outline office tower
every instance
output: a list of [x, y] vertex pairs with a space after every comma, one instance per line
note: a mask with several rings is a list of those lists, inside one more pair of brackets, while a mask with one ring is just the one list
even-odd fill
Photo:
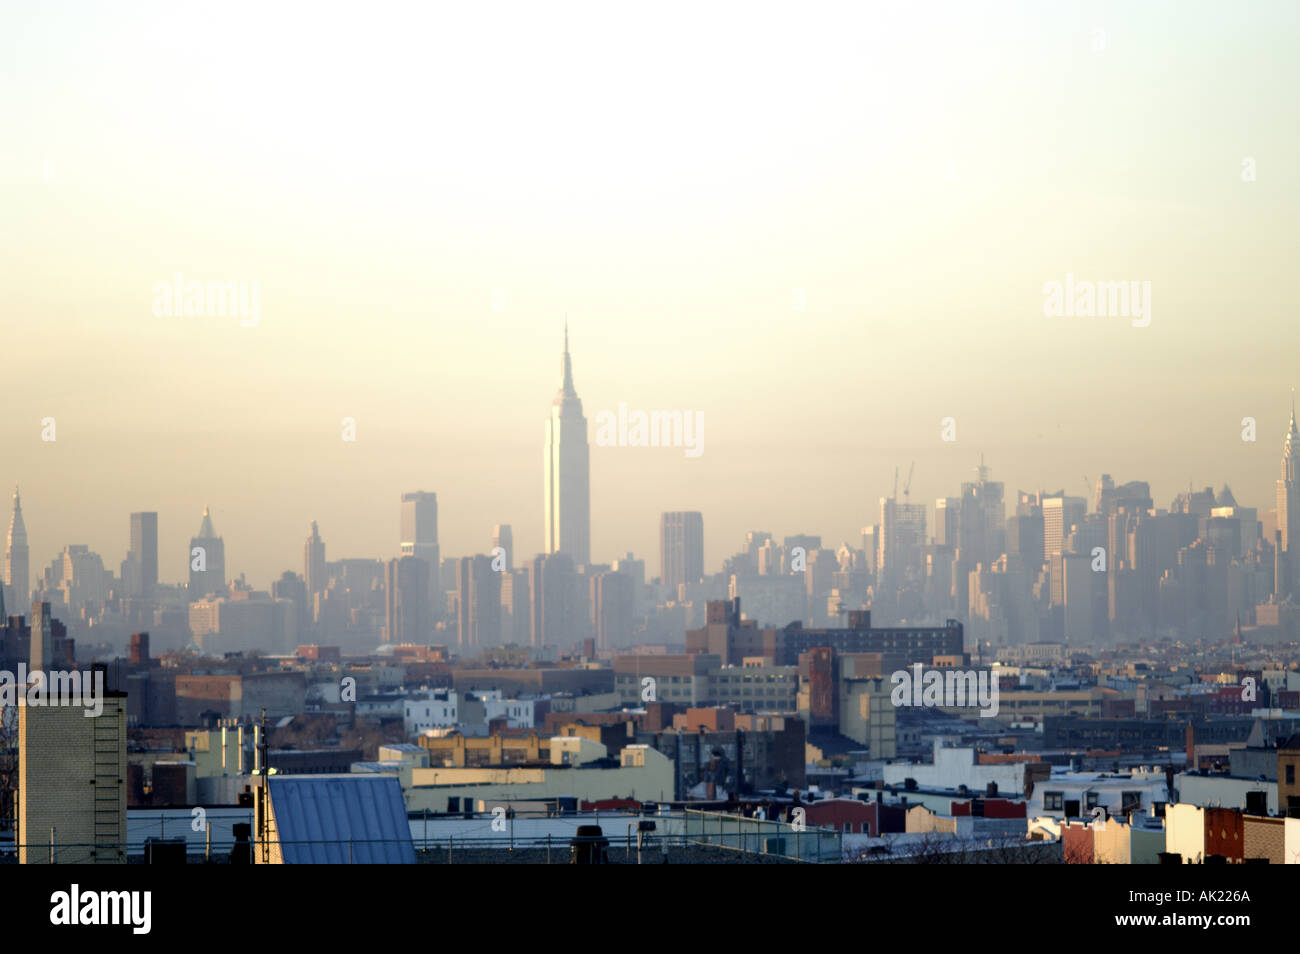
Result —
[[441, 577], [441, 562], [438, 535], [437, 493], [418, 491], [401, 494], [400, 534], [400, 555], [420, 558], [429, 569], [430, 576], [427, 586], [434, 623], [443, 618], [442, 593], [455, 586], [446, 587]]
[[514, 568], [513, 557], [514, 557], [513, 536], [511, 525], [500, 524], [493, 528], [492, 540], [493, 548], [502, 550], [505, 563], [505, 572], [512, 572]]
[[505, 643], [523, 646], [531, 643], [531, 626], [529, 572], [523, 567], [501, 575], [501, 606], [502, 638]]
[[1110, 474], [1103, 474], [1096, 484], [1094, 500], [1094, 511], [1108, 517], [1111, 512], [1111, 499], [1114, 493], [1115, 486]]
[[1116, 486], [1109, 474], [1104, 474], [1098, 482], [1096, 494], [1096, 512], [1107, 519], [1120, 508], [1125, 508], [1131, 511], [1146, 511], [1152, 509], [1153, 504], [1148, 483], [1143, 481], [1132, 481]]
[[97, 864], [126, 863], [127, 815], [126, 779], [127, 767], [126, 694], [102, 690], [103, 709], [97, 717], [89, 717], [86, 707], [72, 704], [18, 707], [18, 805], [19, 829], [14, 840], [19, 844], [19, 864]]
[[934, 542], [941, 546], [955, 547], [959, 545], [960, 535], [961, 507], [962, 502], [960, 498], [945, 497], [936, 499], [936, 512], [934, 532]]
[[1088, 644], [1094, 642], [1098, 621], [1096, 613], [1099, 596], [1104, 596], [1105, 576], [1091, 570], [1091, 557], [1087, 554], [1061, 553], [1063, 575], [1064, 635], [1067, 641]]
[[190, 581], [187, 595], [191, 602], [202, 598], [211, 593], [221, 593], [226, 587], [226, 544], [212, 527], [212, 514], [204, 506], [203, 521], [199, 525], [198, 535], [190, 538]]
[[566, 322], [562, 372], [562, 386], [555, 396], [546, 425], [543, 455], [544, 513], [544, 546], [547, 553], [565, 553], [578, 565], [586, 565], [590, 560], [590, 521], [589, 450], [587, 436], [587, 422], [573, 384]]
[[1070, 497], [1059, 493], [1041, 498], [1044, 528], [1044, 547], [1045, 557], [1063, 552], [1066, 538], [1070, 534], [1072, 527], [1081, 522], [1086, 512], [1086, 499], [1078, 497]]
[[745, 552], [750, 559], [753, 565], [757, 567], [758, 553], [762, 546], [773, 539], [772, 534], [766, 531], [749, 531], [746, 536]]
[[1028, 492], [1024, 491], [1018, 491], [1017, 515], [1031, 515], [1036, 513], [1041, 515], [1043, 492], [1039, 491]]
[[439, 566], [438, 519], [436, 493], [418, 491], [401, 494], [400, 545], [400, 555], [405, 556], [414, 556], [433, 566]]
[[391, 644], [427, 644], [431, 638], [433, 626], [429, 599], [429, 568], [421, 558], [407, 555], [388, 561], [384, 570], [385, 596], [385, 618], [384, 639]]
[[27, 534], [21, 508], [19, 491], [16, 486], [12, 498], [13, 503], [5, 559], [5, 584], [9, 589], [6, 600], [7, 613], [14, 615], [27, 615], [31, 597]]
[[138, 575], [135, 591], [138, 595], [148, 597], [152, 595], [158, 581], [158, 517], [156, 512], [139, 512], [130, 514], [130, 527], [131, 547], [128, 560]]
[[304, 577], [307, 593], [313, 595], [324, 590], [327, 584], [326, 573], [326, 550], [324, 542], [320, 537], [317, 521], [312, 521], [311, 526], [311, 534], [307, 539], [304, 546]]
[[282, 601], [292, 607], [292, 621], [286, 625], [286, 634], [290, 639], [290, 647], [304, 644], [311, 641], [310, 636], [314, 627], [314, 605], [316, 601], [309, 596], [305, 582], [300, 576], [290, 571], [284, 571], [279, 579], [271, 584], [271, 598], [277, 602]]
[[891, 595], [892, 591], [910, 580], [918, 581], [922, 574], [923, 557], [922, 549], [926, 543], [926, 507], [922, 504], [899, 503], [894, 497], [880, 498], [880, 517], [877, 561], [878, 587], [877, 594]]
[[612, 565], [614, 571], [624, 574], [633, 580], [635, 586], [639, 587], [645, 585], [645, 561], [635, 557], [633, 553], [629, 552], [622, 557], [615, 560]]
[[1007, 519], [1006, 530], [1006, 552], [1010, 555], [1018, 555], [1027, 572], [1032, 576], [1041, 568], [1045, 558], [1044, 549], [1044, 522], [1041, 507], [1033, 506], [1030, 513], [1019, 513]]
[[703, 525], [702, 514], [698, 512], [666, 512], [661, 515], [660, 540], [661, 564], [661, 583], [674, 589], [684, 583], [698, 583], [703, 576]]
[[47, 602], [36, 602], [31, 605], [31, 615], [29, 668], [34, 671], [53, 670], [59, 668], [55, 663], [53, 623], [51, 605]]
[[1285, 581], [1286, 591], [1278, 593], [1279, 599], [1295, 592], [1295, 581], [1300, 562], [1300, 431], [1297, 427], [1293, 397], [1290, 422], [1283, 449], [1280, 477], [1276, 483], [1277, 523], [1281, 536], [1281, 546], [1286, 557], [1287, 577]]
[[863, 527], [861, 532], [866, 563], [866, 571], [874, 578], [877, 571], [879, 527], [875, 525]]
[[528, 563], [531, 626], [530, 635], [531, 644], [536, 650], [546, 646], [569, 645], [576, 631], [574, 607], [578, 604], [576, 589], [578, 579], [573, 559], [565, 553], [541, 554]]
[[458, 643], [461, 654], [470, 654], [476, 651], [497, 646], [501, 636], [501, 586], [503, 574], [492, 569], [492, 556], [477, 555], [472, 557], [463, 557], [458, 562], [457, 606], [458, 610]]
[[150, 641], [148, 632], [131, 633], [129, 644], [128, 664], [132, 666], [141, 666], [148, 667], [150, 663]]
[[984, 464], [982, 455], [977, 470], [977, 481], [962, 483], [961, 510], [958, 543], [964, 562], [990, 564], [1005, 552], [1005, 517], [1004, 484], [990, 480], [990, 469]]
[[631, 577], [617, 571], [597, 573], [590, 580], [591, 594], [592, 620], [597, 648], [602, 651], [630, 646], [632, 641], [632, 630], [634, 583]]

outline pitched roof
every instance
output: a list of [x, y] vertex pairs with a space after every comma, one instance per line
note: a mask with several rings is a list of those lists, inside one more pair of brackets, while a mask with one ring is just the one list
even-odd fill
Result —
[[268, 778], [272, 807], [285, 864], [344, 864], [351, 863], [415, 864], [416, 860], [405, 804], [397, 777], [368, 775], [274, 776]]

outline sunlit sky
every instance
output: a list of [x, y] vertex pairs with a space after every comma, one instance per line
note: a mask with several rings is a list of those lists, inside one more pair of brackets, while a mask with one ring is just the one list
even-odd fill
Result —
[[[228, 570], [260, 586], [302, 563], [302, 542], [317, 519], [331, 558], [396, 556], [400, 492], [437, 491], [443, 554], [486, 552], [493, 523], [512, 523], [521, 560], [542, 546], [542, 426], [559, 381], [563, 321], [569, 319], [576, 384], [592, 426], [592, 553], [601, 562], [635, 550], [658, 573], [657, 519], [663, 509], [703, 510], [709, 570], [755, 529], [859, 542], [900, 466], [915, 502], [955, 493], [983, 455], [1006, 488], [1084, 490], [1102, 474], [1149, 481], [1159, 507], [1188, 485], [1231, 484], [1241, 503], [1270, 509], [1299, 347], [1296, 222], [1300, 220], [1300, 6], [1294, 3], [610, 4], [9, 4], [0, 5], [0, 338], [4, 354], [0, 484], [21, 485], [34, 575], [68, 543], [89, 544], [116, 571], [128, 545], [128, 512], [159, 511], [162, 579], [179, 581], [205, 503], [226, 543]], [[1075, 278], [1152, 282], [1152, 323], [1043, 316], [1043, 284]], [[594, 447], [596, 413], [618, 407], [702, 411], [705, 450]], [[188, 279], [259, 282], [261, 321], [155, 316], [152, 287], [180, 272]], [[1240, 440], [1244, 416], [1257, 418], [1258, 442]], [[341, 418], [356, 419], [356, 442], [341, 440]], [[940, 420], [951, 416], [958, 440], [941, 441]], [[56, 419], [56, 441], [41, 440], [45, 417]]]

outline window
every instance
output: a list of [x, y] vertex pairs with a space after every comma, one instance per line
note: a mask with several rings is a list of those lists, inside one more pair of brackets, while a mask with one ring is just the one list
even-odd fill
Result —
[[1286, 767], [1286, 783], [1290, 785], [1295, 783], [1295, 764], [1288, 764]]
[[1092, 791], [1086, 792], [1086, 808], [1090, 810], [1098, 805], [1098, 793]]
[[1063, 804], [1063, 792], [1058, 791], [1056, 792], [1044, 792], [1044, 809], [1048, 811], [1061, 811]]

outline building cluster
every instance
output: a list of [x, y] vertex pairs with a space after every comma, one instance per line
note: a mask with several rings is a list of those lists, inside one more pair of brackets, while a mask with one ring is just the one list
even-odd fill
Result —
[[[660, 515], [660, 576], [632, 553], [606, 564], [591, 560], [588, 424], [575, 389], [566, 332], [561, 384], [545, 426], [544, 553], [518, 560], [510, 524], [494, 526], [486, 553], [442, 556], [435, 493], [415, 491], [400, 496], [400, 538], [391, 559], [330, 559], [320, 526], [311, 523], [300, 572], [287, 571], [264, 591], [231, 574], [224, 542], [206, 508], [187, 552], [187, 580], [160, 582], [157, 513], [131, 513], [129, 549], [115, 572], [86, 547], [71, 545], [32, 581], [22, 505], [15, 490], [0, 599], [0, 670], [92, 668], [104, 675], [108, 705], [95, 719], [70, 706], [10, 707], [0, 721], [17, 729], [0, 751], [17, 794], [0, 791], [0, 817], [25, 861], [122, 861], [135, 852], [131, 819], [199, 807], [229, 814], [232, 839], [263, 846], [262, 860], [338, 860], [285, 842], [283, 832], [313, 829], [300, 806], [327, 795], [386, 825], [495, 813], [652, 812], [682, 839], [706, 836], [705, 810], [766, 826], [763, 843], [780, 853], [790, 831], [833, 836], [838, 859], [884, 863], [958, 854], [963, 861], [1300, 861], [1300, 643], [1293, 601], [1300, 569], [1300, 435], [1292, 412], [1274, 510], [1239, 507], [1229, 489], [1181, 493], [1167, 510], [1155, 508], [1147, 484], [1101, 478], [1088, 498], [1020, 491], [1013, 514], [987, 467], [929, 512], [895, 487], [858, 545], [823, 546], [821, 537], [752, 531], [716, 574], [705, 572], [703, 514], [681, 510]], [[411, 860], [408, 843], [396, 844], [376, 860]], [[922, 693], [920, 685], [970, 688], [971, 694]]]

